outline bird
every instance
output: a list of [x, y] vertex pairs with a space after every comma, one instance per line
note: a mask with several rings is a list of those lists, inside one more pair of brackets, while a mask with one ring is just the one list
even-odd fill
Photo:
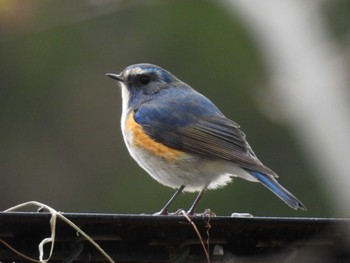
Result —
[[128, 66], [119, 73], [106, 73], [107, 76], [117, 81], [121, 88], [122, 104], [121, 129], [126, 146], [130, 154], [136, 161], [150, 176], [161, 184], [177, 190], [157, 215], [167, 215], [170, 207], [176, 198], [183, 192], [199, 192], [187, 213], [193, 216], [197, 206], [203, 196], [208, 190], [224, 187], [236, 177], [242, 178], [252, 182], [259, 182], [292, 208], [296, 210], [306, 210], [305, 205], [277, 181], [278, 175], [259, 160], [246, 140], [246, 136], [236, 122], [226, 117], [213, 102], [165, 69], [149, 63], [141, 63]]

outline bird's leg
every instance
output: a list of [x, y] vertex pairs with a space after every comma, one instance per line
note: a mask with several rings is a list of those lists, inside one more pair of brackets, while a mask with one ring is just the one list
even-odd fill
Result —
[[182, 192], [185, 187], [185, 185], [181, 185], [173, 195], [163, 208], [158, 212], [153, 215], [167, 215], [168, 213], [168, 209], [177, 197], [178, 195], [182, 193]]
[[207, 187], [206, 187], [202, 189], [197, 196], [195, 200], [190, 208], [187, 212], [188, 215], [193, 215], [196, 208], [204, 194], [207, 192]]

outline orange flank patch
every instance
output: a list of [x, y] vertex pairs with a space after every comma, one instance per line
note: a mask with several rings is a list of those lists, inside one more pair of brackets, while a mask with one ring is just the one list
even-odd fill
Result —
[[162, 144], [157, 142], [151, 138], [145, 133], [140, 125], [136, 123], [133, 117], [133, 112], [127, 117], [125, 128], [127, 132], [132, 132], [131, 146], [142, 148], [146, 150], [151, 154], [155, 156], [161, 157], [169, 161], [175, 161], [185, 154], [180, 151], [166, 146]]

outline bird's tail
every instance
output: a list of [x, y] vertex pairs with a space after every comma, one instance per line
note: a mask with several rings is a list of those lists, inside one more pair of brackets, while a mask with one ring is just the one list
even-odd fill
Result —
[[275, 180], [263, 174], [256, 172], [251, 172], [251, 175], [255, 177], [257, 180], [271, 191], [287, 204], [287, 205], [296, 210], [299, 209], [306, 210], [306, 208], [304, 204], [297, 198], [282, 186]]

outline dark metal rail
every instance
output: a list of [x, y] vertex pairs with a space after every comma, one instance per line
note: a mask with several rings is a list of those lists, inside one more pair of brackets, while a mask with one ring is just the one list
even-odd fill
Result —
[[[350, 247], [348, 241], [350, 225], [350, 219], [291, 218], [264, 218], [260, 217], [246, 218], [224, 217], [207, 217], [195, 216], [190, 218], [198, 229], [206, 246], [209, 244], [210, 262], [260, 262], [295, 262], [300, 263], [307, 262], [315, 263], [350, 262]], [[78, 226], [100, 245], [116, 262], [207, 262], [206, 258], [200, 239], [197, 235], [192, 224], [183, 216], [161, 216], [106, 214], [72, 214], [68, 213], [64, 215]], [[6, 242], [19, 251], [31, 257], [38, 258], [38, 245], [42, 239], [50, 236], [50, 214], [44, 213], [10, 213], [0, 213], [0, 239]], [[57, 234], [53, 256], [50, 262], [106, 262], [105, 258], [89, 243], [73, 229], [58, 219], [56, 233]], [[28, 262], [0, 242], [0, 262]]]

